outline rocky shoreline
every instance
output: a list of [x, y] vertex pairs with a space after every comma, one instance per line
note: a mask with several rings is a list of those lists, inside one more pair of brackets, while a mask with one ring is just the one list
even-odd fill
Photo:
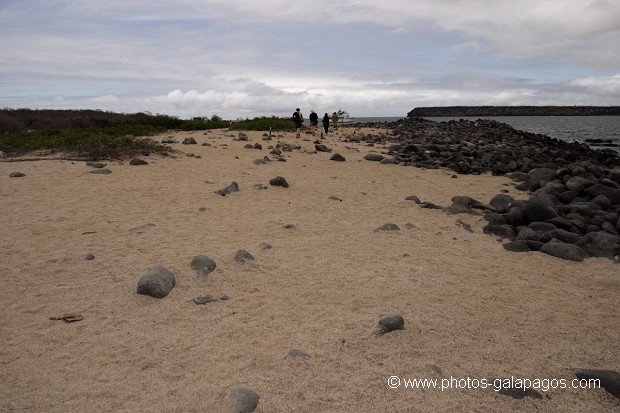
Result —
[[[363, 125], [370, 127], [380, 126], [392, 130], [392, 136], [348, 136], [345, 141], [364, 142], [368, 145], [382, 148], [381, 154], [375, 153], [365, 159], [384, 163], [432, 169], [448, 169], [458, 174], [473, 174], [490, 173], [511, 178], [517, 190], [528, 191], [530, 196], [527, 201], [517, 200], [507, 193], [495, 195], [487, 204], [462, 194], [452, 197], [452, 205], [442, 209], [448, 213], [469, 213], [483, 215], [488, 222], [484, 229], [485, 233], [497, 236], [506, 242], [503, 247], [514, 252], [539, 251], [568, 260], [581, 261], [589, 257], [605, 257], [619, 262], [620, 247], [620, 156], [613, 150], [594, 150], [583, 144], [565, 142], [542, 135], [516, 130], [508, 125], [491, 120], [435, 122], [414, 118], [391, 123]], [[421, 202], [421, 207], [438, 207]]]

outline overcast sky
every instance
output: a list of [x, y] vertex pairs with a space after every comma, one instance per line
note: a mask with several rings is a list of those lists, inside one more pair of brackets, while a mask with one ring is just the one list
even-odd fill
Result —
[[403, 116], [414, 107], [456, 105], [620, 105], [620, 0], [314, 0], [310, 1], [242, 0], [0, 0], [0, 107], [59, 108], [98, 109], [129, 113], [146, 111], [183, 117], [218, 115], [230, 119], [269, 115], [290, 115], [296, 107], [321, 113], [344, 109], [356, 116]]

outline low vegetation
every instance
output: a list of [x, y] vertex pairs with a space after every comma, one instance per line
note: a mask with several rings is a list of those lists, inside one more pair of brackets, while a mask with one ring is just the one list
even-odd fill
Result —
[[43, 150], [69, 152], [78, 156], [94, 159], [118, 159], [146, 153], [166, 153], [170, 151], [169, 147], [161, 144], [148, 137], [170, 130], [181, 130], [188, 131], [227, 128], [233, 130], [290, 130], [293, 126], [290, 118], [266, 117], [233, 121], [224, 120], [215, 114], [210, 118], [194, 118], [190, 120], [184, 120], [165, 115], [153, 115], [144, 113], [126, 114], [88, 110], [52, 110], [4, 109], [0, 112], [0, 149], [6, 156], [19, 155], [34, 151]]

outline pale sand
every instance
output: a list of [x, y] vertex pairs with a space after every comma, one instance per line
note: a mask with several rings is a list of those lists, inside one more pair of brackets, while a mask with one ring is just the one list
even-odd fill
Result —
[[[325, 143], [347, 158], [346, 162], [329, 161], [330, 154], [315, 152], [307, 134], [299, 142], [288, 132], [279, 140], [301, 143], [309, 152], [284, 152], [287, 161], [256, 165], [251, 161], [269, 154], [261, 133], [249, 132], [250, 140], [263, 144], [263, 151], [242, 148], [248, 142], [234, 142], [227, 131], [176, 133], [178, 141], [189, 135], [214, 147], [174, 144], [176, 149], [201, 155], [202, 159], [150, 157], [148, 167], [111, 161], [112, 175], [91, 175], [83, 162], [47, 161], [0, 164], [0, 303], [0, 411], [78, 412], [101, 411], [139, 411], [190, 412], [225, 411], [230, 390], [240, 386], [253, 388], [261, 397], [257, 412], [578, 411], [618, 411], [619, 401], [603, 390], [549, 390], [542, 399], [515, 400], [488, 390], [412, 390], [387, 388], [387, 378], [395, 374], [407, 378], [474, 378], [501, 377], [574, 379], [570, 367], [620, 370], [620, 267], [608, 259], [589, 259], [579, 264], [538, 253], [507, 253], [495, 237], [482, 234], [483, 219], [422, 208], [404, 198], [410, 194], [446, 207], [453, 195], [467, 195], [485, 202], [507, 187], [514, 197], [525, 198], [505, 177], [459, 175], [455, 180], [450, 172], [380, 164], [361, 159], [373, 147], [337, 141], [349, 132], [341, 130], [338, 136], [329, 136]], [[160, 263], [173, 272], [178, 283], [167, 298], [157, 299], [135, 294], [137, 282], [150, 266]], [[375, 338], [372, 334], [381, 315], [402, 314], [406, 329]], [[196, 254], [207, 254], [217, 262], [217, 270], [200, 282], [188, 264]], [[229, 295], [230, 299], [198, 306], [189, 300], [207, 293]], [[250, 265], [234, 263], [233, 254], [243, 248], [257, 257]], [[66, 313], [80, 313], [85, 319], [71, 324], [48, 319]], [[223, 197], [213, 192], [237, 180], [242, 191]], [[374, 233], [374, 228], [393, 222], [402, 229], [396, 233]], [[271, 187], [268, 180], [281, 174], [291, 188]], [[310, 359], [285, 358], [294, 347], [310, 354]], [[457, 218], [473, 226], [474, 234], [455, 224]], [[9, 179], [8, 174], [17, 169], [28, 176]], [[443, 377], [429, 369], [428, 363], [441, 367]], [[128, 230], [147, 223], [156, 224], [141, 231]], [[266, 191], [252, 188], [259, 182], [270, 187]], [[82, 258], [88, 251], [97, 257], [90, 262]], [[263, 241], [274, 248], [261, 251]], [[344, 201], [327, 199], [331, 194]]]

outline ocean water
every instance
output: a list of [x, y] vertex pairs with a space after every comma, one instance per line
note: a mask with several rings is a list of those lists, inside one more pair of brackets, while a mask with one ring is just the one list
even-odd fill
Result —
[[359, 123], [380, 122], [393, 122], [406, 118], [406, 116], [402, 116], [400, 117], [356, 117], [352, 119], [350, 123]]
[[[425, 119], [439, 122], [444, 121], [463, 119], [469, 120], [484, 119], [489, 119], [508, 124], [516, 129], [534, 133], [541, 134], [554, 138], [570, 142], [575, 141], [585, 143], [586, 139], [594, 139], [611, 140], [613, 144], [620, 145], [620, 116], [509, 116], [507, 117], [466, 117], [462, 118], [430, 117]], [[591, 146], [594, 148], [605, 148], [600, 146]], [[610, 149], [620, 150], [618, 147]]]

